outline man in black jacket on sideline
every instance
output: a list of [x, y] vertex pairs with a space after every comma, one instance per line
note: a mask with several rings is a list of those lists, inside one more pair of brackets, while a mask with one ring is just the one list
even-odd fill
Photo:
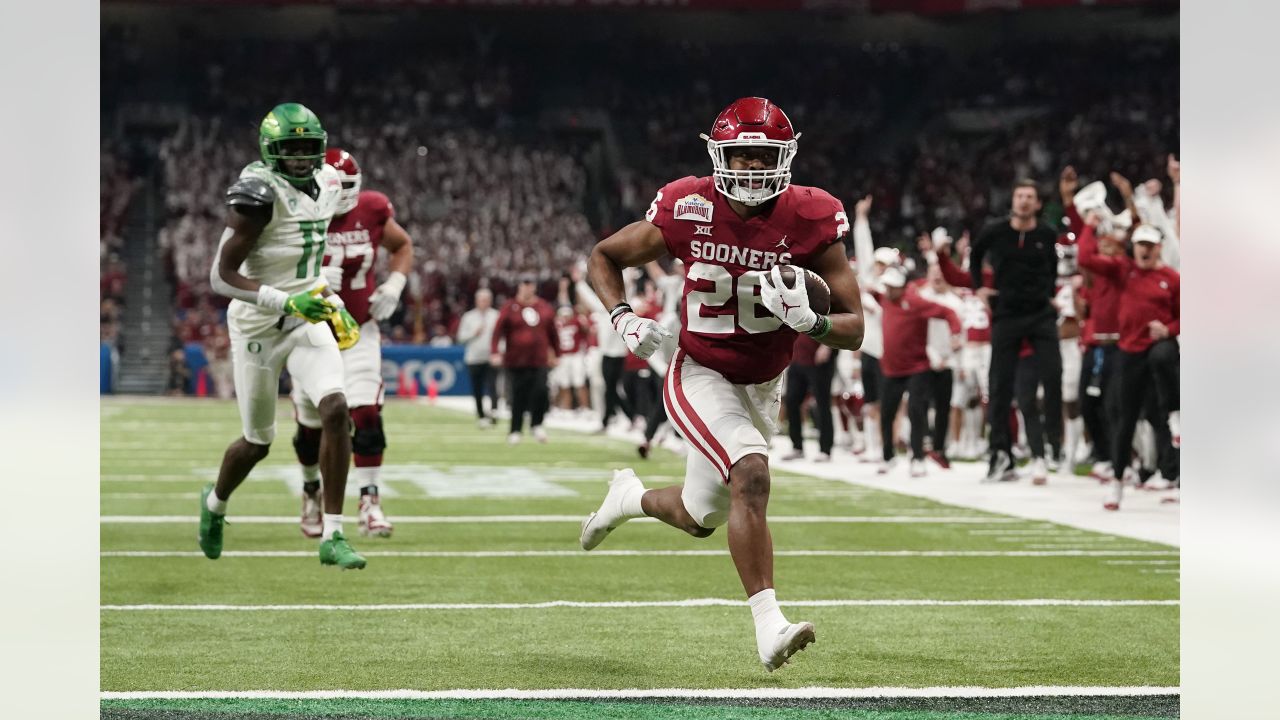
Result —
[[[975, 288], [992, 308], [992, 351], [990, 367], [990, 461], [986, 481], [1016, 480], [1011, 451], [1010, 414], [1019, 349], [1024, 340], [1031, 343], [1037, 358], [1044, 395], [1047, 438], [1060, 438], [1062, 429], [1061, 388], [1062, 367], [1055, 310], [1051, 303], [1057, 275], [1056, 232], [1039, 221], [1041, 202], [1036, 184], [1031, 180], [1020, 180], [1013, 188], [1010, 216], [986, 225], [973, 244], [969, 268]], [[983, 288], [983, 260], [990, 265], [994, 274], [994, 288]]]

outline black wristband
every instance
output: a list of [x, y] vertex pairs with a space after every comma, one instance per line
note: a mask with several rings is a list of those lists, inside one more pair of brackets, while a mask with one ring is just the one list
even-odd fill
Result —
[[820, 340], [826, 336], [831, 331], [833, 324], [829, 317], [825, 315], [818, 315], [817, 320], [814, 325], [806, 334], [815, 339]]
[[611, 320], [615, 320], [621, 314], [627, 312], [634, 312], [632, 307], [624, 301], [619, 303], [611, 310], [610, 315]]

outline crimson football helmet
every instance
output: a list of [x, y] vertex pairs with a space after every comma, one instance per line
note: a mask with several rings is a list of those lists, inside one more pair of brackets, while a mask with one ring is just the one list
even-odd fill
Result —
[[336, 211], [337, 215], [343, 215], [354, 209], [358, 203], [358, 198], [361, 188], [361, 172], [359, 166], [354, 157], [346, 150], [331, 147], [325, 151], [325, 162], [335, 168], [338, 172], [342, 182], [340, 195]]
[[[714, 123], [710, 135], [702, 134], [713, 162], [713, 177], [716, 190], [728, 197], [750, 206], [759, 205], [780, 195], [788, 187], [791, 176], [790, 165], [797, 151], [800, 134], [795, 132], [788, 118], [781, 108], [765, 98], [748, 97], [736, 100], [719, 114]], [[732, 170], [728, 164], [732, 149], [743, 147], [768, 148], [776, 150], [777, 157], [773, 167], [759, 170]]]

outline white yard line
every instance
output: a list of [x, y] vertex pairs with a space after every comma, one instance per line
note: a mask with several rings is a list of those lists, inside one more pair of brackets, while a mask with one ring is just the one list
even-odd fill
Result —
[[[1051, 551], [921, 550], [780, 550], [773, 554], [783, 557], [919, 558], [1068, 557], [1127, 557], [1176, 555], [1175, 551], [1145, 551], [1075, 550]], [[721, 557], [730, 555], [727, 550], [596, 550], [589, 552], [578, 550], [551, 550], [533, 551], [495, 550], [491, 551], [369, 551], [362, 554], [372, 557], [443, 558], [495, 558], [550, 557], [587, 558], [600, 557]], [[152, 558], [204, 557], [201, 551], [145, 551], [101, 551], [99, 557]], [[263, 550], [259, 551], [224, 551], [221, 557], [272, 558], [312, 557], [316, 552], [309, 550]], [[1127, 561], [1105, 561], [1109, 564], [1177, 564], [1179, 560], [1131, 560]]]
[[[265, 611], [359, 611], [474, 610], [534, 610], [564, 608], [619, 609], [648, 608], [745, 607], [747, 601], [721, 598], [695, 598], [669, 601], [576, 601], [560, 600], [530, 603], [413, 603], [391, 604], [284, 604], [264, 605], [204, 604], [146, 604], [100, 605], [102, 611], [256, 612]], [[962, 600], [910, 599], [835, 599], [820, 600], [780, 601], [780, 605], [799, 608], [854, 607], [1114, 607], [1180, 606], [1180, 600], [1092, 600], [1070, 599], [984, 599]]]
[[103, 691], [99, 696], [104, 700], [270, 699], [275, 700], [536, 700], [658, 698], [773, 699], [948, 698], [1069, 697], [1171, 696], [1180, 694], [1180, 687], [1138, 686], [1031, 686], [998, 688], [965, 686], [945, 687], [877, 687], [859, 688], [831, 687], [720, 689], [674, 688], [596, 689], [463, 689], [428, 691], [407, 689], [363, 691], [335, 690], [289, 691], [238, 691], [216, 690], [192, 691]]
[[[1016, 518], [947, 516], [943, 517], [917, 516], [788, 516], [769, 516], [770, 524], [824, 524], [1003, 524], [1024, 522]], [[585, 516], [581, 514], [569, 515], [486, 515], [464, 516], [409, 516], [396, 514], [393, 519], [396, 524], [522, 523], [554, 523], [567, 522], [580, 523]], [[196, 523], [200, 519], [194, 515], [100, 516], [100, 524]], [[297, 524], [298, 516], [282, 516], [230, 515], [227, 521], [232, 524]], [[639, 518], [630, 522], [659, 522], [652, 518]]]

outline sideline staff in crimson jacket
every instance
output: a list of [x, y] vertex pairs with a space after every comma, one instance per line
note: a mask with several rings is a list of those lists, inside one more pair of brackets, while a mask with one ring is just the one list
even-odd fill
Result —
[[[1051, 303], [1057, 275], [1056, 232], [1038, 221], [1041, 203], [1036, 183], [1031, 180], [1020, 180], [1013, 188], [1010, 216], [990, 224], [982, 230], [973, 244], [969, 268], [973, 285], [981, 296], [988, 298], [992, 309], [992, 352], [990, 368], [990, 397], [991, 457], [986, 481], [1014, 480], [1010, 428], [1007, 420], [1012, 405], [1015, 373], [1020, 345], [1025, 340], [1030, 342], [1037, 357], [1041, 383], [1044, 389], [1044, 409], [1048, 438], [1060, 438], [1062, 430], [1061, 387], [1062, 366], [1055, 310]], [[984, 259], [993, 269], [994, 290], [982, 287]]]
[[[504, 306], [499, 316], [491, 342], [492, 364], [506, 369], [511, 396], [512, 414], [508, 441], [513, 444], [520, 441], [525, 411], [529, 412], [531, 431], [538, 442], [547, 442], [542, 422], [549, 403], [548, 390], [548, 368], [556, 363], [559, 352], [553, 312], [550, 304], [535, 294], [536, 286], [534, 278], [525, 276], [521, 279], [514, 299]], [[505, 354], [498, 354], [499, 343], [505, 339]]]

